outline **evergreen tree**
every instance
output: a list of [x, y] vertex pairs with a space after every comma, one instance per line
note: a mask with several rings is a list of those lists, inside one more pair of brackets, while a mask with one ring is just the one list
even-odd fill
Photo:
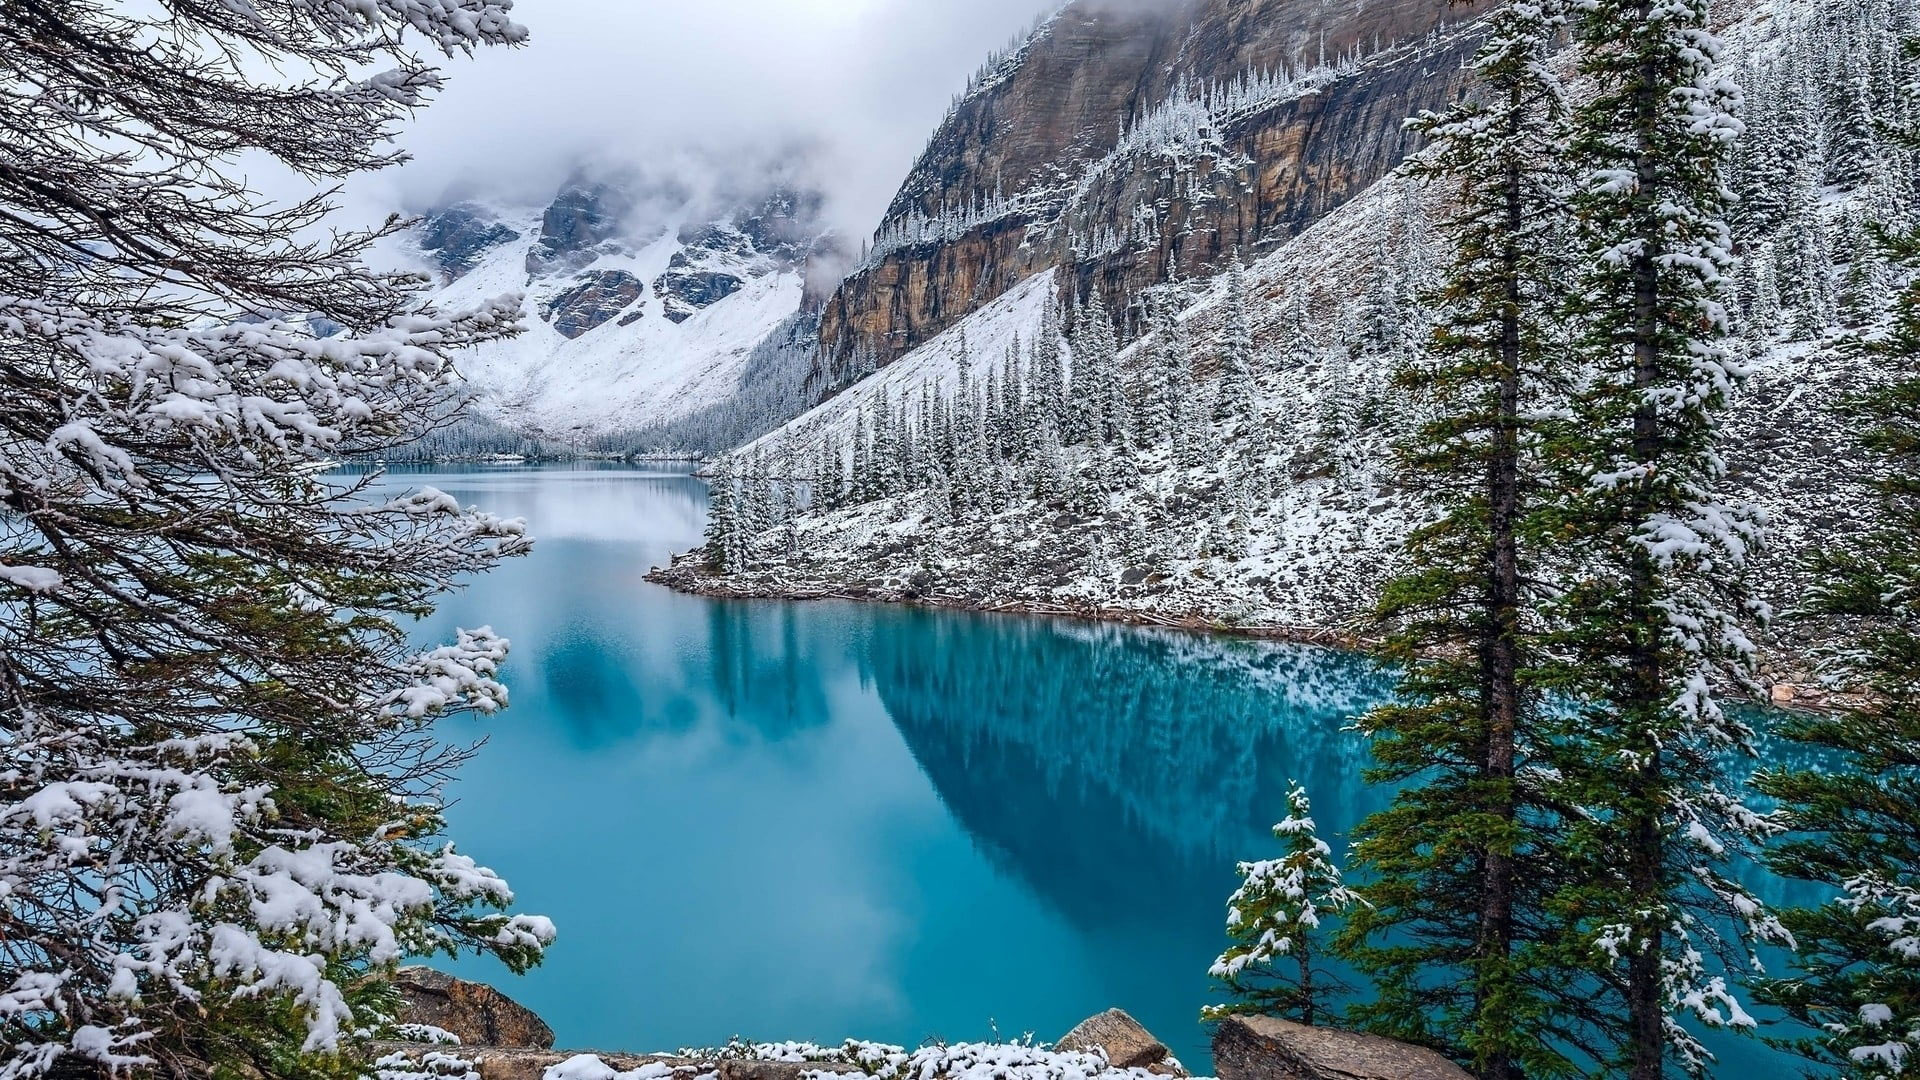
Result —
[[1407, 571], [1385, 588], [1380, 615], [1397, 627], [1388, 648], [1404, 669], [1397, 699], [1362, 718], [1377, 763], [1369, 778], [1402, 786], [1392, 806], [1361, 824], [1354, 854], [1374, 878], [1340, 943], [1380, 991], [1354, 1016], [1384, 1034], [1441, 1047], [1466, 1063], [1481, 1080], [1572, 1075], [1577, 1067], [1567, 1056], [1597, 1020], [1583, 1002], [1590, 992], [1555, 959], [1562, 928], [1548, 906], [1561, 857], [1559, 822], [1537, 778], [1549, 733], [1541, 714], [1539, 588], [1546, 566], [1538, 415], [1568, 380], [1555, 324], [1564, 284], [1566, 105], [1550, 59], [1565, 22], [1558, 2], [1525, 0], [1498, 8], [1486, 21], [1487, 41], [1476, 58], [1477, 93], [1445, 114], [1426, 114], [1415, 123], [1431, 144], [1405, 168], [1410, 175], [1445, 183], [1456, 192], [1444, 231], [1454, 246], [1454, 265], [1435, 297], [1445, 315], [1425, 362], [1406, 368], [1400, 379], [1433, 405], [1433, 416], [1400, 451], [1402, 471], [1440, 513], [1406, 542]]
[[[1864, 443], [1876, 463], [1871, 475], [1881, 511], [1875, 529], [1833, 540], [1812, 569], [1819, 582], [1814, 611], [1866, 627], [1849, 665], [1876, 692], [1872, 703], [1859, 711], [1792, 717], [1783, 734], [1826, 755], [1823, 768], [1770, 769], [1757, 781], [1761, 790], [1780, 801], [1794, 836], [1768, 853], [1776, 873], [1826, 886], [1834, 898], [1823, 906], [1787, 911], [1781, 917], [1797, 942], [1796, 973], [1763, 985], [1764, 997], [1813, 1030], [1797, 1046], [1806, 1056], [1856, 1078], [1910, 1076], [1920, 1063], [1920, 276], [1914, 276], [1898, 295], [1891, 332], [1858, 343], [1875, 384], [1853, 403], [1867, 425]], [[1920, 230], [1882, 236], [1884, 254], [1910, 274], [1920, 271]]]
[[980, 428], [989, 460], [998, 461], [1004, 450], [1005, 425], [1003, 415], [1003, 396], [1000, 389], [1000, 372], [996, 367], [988, 365], [983, 388], [983, 410], [981, 416]]
[[1811, 110], [1805, 98], [1806, 79], [1787, 56], [1773, 76], [1756, 88], [1748, 102], [1752, 114], [1768, 118], [1769, 138], [1742, 141], [1743, 167], [1737, 172], [1740, 239], [1750, 241], [1770, 235], [1784, 226], [1804, 207], [1811, 163], [1817, 161], [1818, 144]]
[[1781, 237], [1775, 246], [1777, 267], [1774, 280], [1783, 284], [1782, 300], [1792, 311], [1791, 329], [1795, 338], [1815, 342], [1825, 336], [1831, 315], [1829, 276], [1831, 261], [1815, 205], [1818, 198], [1810, 188], [1803, 188], [1794, 203]]
[[1029, 427], [1021, 370], [1023, 355], [1017, 334], [1003, 357], [999, 383], [1001, 396], [999, 441], [1007, 458], [1012, 459], [1023, 458], [1026, 450]]
[[1176, 446], [1183, 440], [1188, 385], [1190, 381], [1184, 329], [1178, 317], [1178, 306], [1172, 294], [1162, 294], [1154, 304], [1150, 334], [1147, 346], [1147, 367], [1142, 384], [1139, 435], [1145, 445], [1161, 444]]
[[823, 481], [827, 508], [838, 509], [844, 506], [847, 500], [846, 459], [839, 436], [830, 432], [825, 438], [824, 467]]
[[1229, 899], [1226, 930], [1233, 943], [1216, 959], [1209, 972], [1235, 1000], [1203, 1010], [1203, 1020], [1216, 1020], [1243, 1013], [1292, 1017], [1308, 1025], [1331, 1019], [1328, 999], [1346, 988], [1315, 964], [1316, 942], [1323, 916], [1336, 914], [1361, 902], [1344, 884], [1326, 843], [1317, 836], [1307, 793], [1299, 784], [1289, 784], [1289, 815], [1272, 829], [1286, 851], [1280, 858], [1239, 863], [1236, 870], [1243, 882]]
[[876, 489], [868, 410], [863, 405], [853, 413], [851, 476], [851, 488], [850, 499], [855, 504], [863, 504], [881, 497]]
[[734, 552], [732, 543], [737, 533], [736, 500], [735, 486], [727, 464], [722, 462], [718, 474], [709, 486], [709, 508], [704, 534], [703, 552], [708, 566], [717, 573], [728, 573], [738, 568], [729, 561]]
[[899, 456], [890, 390], [883, 386], [874, 397], [871, 420], [873, 431], [869, 462], [872, 477], [870, 483], [874, 499], [891, 497], [900, 490], [900, 478], [898, 474]]
[[1113, 443], [1126, 438], [1128, 410], [1126, 392], [1117, 361], [1117, 343], [1110, 313], [1097, 292], [1084, 309], [1080, 335], [1074, 346], [1076, 376], [1085, 368], [1086, 439], [1091, 442]]
[[1874, 114], [1874, 102], [1864, 58], [1853, 48], [1841, 48], [1838, 74], [1830, 88], [1830, 100], [1827, 112], [1828, 130], [1824, 156], [1824, 178], [1829, 183], [1849, 188], [1867, 181], [1873, 176], [1877, 164], [1878, 122]]
[[[504, 2], [395, 0], [374, 4], [152, 2], [1, 4], [0, 201], [0, 745], [0, 1072], [7, 1076], [358, 1077], [391, 998], [389, 975], [406, 956], [475, 949], [524, 969], [554, 936], [547, 920], [504, 913], [512, 892], [444, 838], [443, 780], [460, 761], [437, 718], [504, 707], [505, 640], [482, 628], [416, 652], [407, 637], [451, 583], [529, 550], [524, 528], [427, 489], [407, 493], [329, 470], [342, 456], [387, 454], [458, 411], [454, 354], [517, 332], [518, 302], [424, 309], [424, 278], [369, 270], [362, 259], [400, 223], [363, 232], [335, 227], [332, 186], [404, 159], [391, 138], [444, 82], [426, 57], [524, 41]], [[279, 204], [250, 189], [245, 173], [268, 158], [330, 190]]]
[[1244, 436], [1254, 420], [1255, 392], [1253, 380], [1253, 341], [1244, 265], [1236, 260], [1228, 273], [1226, 322], [1221, 349], [1221, 375], [1211, 418], [1217, 422], [1237, 425]]
[[1316, 438], [1325, 454], [1343, 469], [1354, 462], [1355, 444], [1359, 431], [1356, 392], [1347, 344], [1337, 341], [1321, 344], [1320, 349], [1323, 357], [1321, 386], [1316, 409], [1317, 425]]
[[980, 416], [972, 372], [972, 355], [963, 329], [958, 339], [956, 361], [956, 389], [954, 401], [955, 446], [970, 432]]
[[1707, 0], [1588, 0], [1579, 6], [1580, 65], [1596, 92], [1576, 110], [1575, 160], [1582, 173], [1574, 200], [1582, 272], [1569, 298], [1589, 376], [1552, 448], [1567, 474], [1560, 513], [1571, 558], [1556, 608], [1556, 690], [1570, 703], [1557, 766], [1562, 795], [1582, 812], [1568, 817], [1571, 883], [1553, 899], [1582, 930], [1568, 938], [1568, 963], [1588, 964], [1619, 1005], [1615, 1067], [1630, 1080], [1659, 1080], [1671, 1062], [1696, 1075], [1708, 1058], [1685, 1018], [1713, 1026], [1751, 1027], [1722, 972], [1709, 962], [1755, 937], [1785, 940], [1777, 923], [1727, 872], [1728, 861], [1764, 832], [1764, 821], [1741, 804], [1727, 780], [1735, 759], [1752, 753], [1750, 729], [1713, 696], [1717, 680], [1749, 683], [1753, 649], [1745, 628], [1758, 610], [1741, 592], [1740, 571], [1761, 534], [1753, 513], [1721, 496], [1718, 418], [1742, 373], [1724, 351], [1723, 275], [1730, 267], [1721, 170], [1740, 125], [1727, 110], [1738, 91], [1715, 72], [1720, 45], [1707, 28]]
[[1077, 307], [1071, 333], [1071, 367], [1066, 390], [1066, 425], [1062, 430], [1063, 441], [1069, 445], [1098, 442], [1098, 429], [1102, 426], [1103, 403], [1096, 393], [1091, 317], [1100, 307], [1095, 293], [1095, 302]]
[[1058, 435], [1065, 435], [1072, 426], [1071, 411], [1066, 400], [1062, 364], [1062, 331], [1058, 306], [1050, 302], [1043, 313], [1042, 324], [1033, 347], [1028, 376], [1030, 407], [1033, 413], [1030, 424], [1037, 440], [1041, 428], [1049, 427]]

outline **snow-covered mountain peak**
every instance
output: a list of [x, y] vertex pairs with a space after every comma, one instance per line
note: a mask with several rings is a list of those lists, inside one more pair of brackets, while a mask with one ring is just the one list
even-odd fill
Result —
[[527, 334], [474, 351], [462, 364], [482, 410], [525, 430], [601, 432], [664, 423], [739, 392], [742, 362], [753, 348], [800, 309], [806, 278], [845, 262], [824, 226], [821, 194], [777, 181], [745, 186], [746, 194], [714, 196], [675, 182], [619, 179], [569, 181], [544, 205], [514, 205], [470, 199], [429, 211], [404, 244], [407, 253], [446, 282], [435, 300], [453, 306], [516, 290], [524, 295]]

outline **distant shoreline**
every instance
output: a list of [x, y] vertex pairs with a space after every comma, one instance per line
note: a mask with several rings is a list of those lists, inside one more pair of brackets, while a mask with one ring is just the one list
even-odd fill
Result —
[[1378, 654], [1384, 643], [1351, 630], [1337, 628], [1231, 623], [1199, 613], [1168, 615], [1138, 609], [1082, 604], [1063, 604], [1024, 600], [985, 602], [966, 597], [877, 586], [860, 586], [835, 588], [740, 581], [707, 573], [699, 565], [696, 553], [677, 554], [669, 566], [651, 568], [644, 579], [682, 593], [724, 599], [753, 599], [801, 601], [838, 600], [989, 614], [1062, 617], [1085, 621], [1172, 629], [1195, 633], [1287, 642]]
[[[1191, 633], [1285, 642], [1365, 653], [1378, 658], [1386, 642], [1352, 628], [1292, 626], [1230, 623], [1201, 613], [1166, 615], [1137, 609], [1085, 604], [1062, 604], [1023, 600], [985, 601], [935, 592], [922, 593], [893, 587], [861, 585], [834, 588], [723, 578], [701, 568], [697, 551], [675, 555], [668, 567], [651, 567], [644, 579], [681, 593], [721, 599], [809, 601], [836, 600], [987, 614], [1061, 617], [1083, 621], [1178, 630]], [[1744, 703], [1794, 712], [1833, 713], [1856, 711], [1871, 703], [1869, 695], [1801, 684], [1778, 683], [1769, 686], [1770, 701], [1745, 694], [1734, 695]]]

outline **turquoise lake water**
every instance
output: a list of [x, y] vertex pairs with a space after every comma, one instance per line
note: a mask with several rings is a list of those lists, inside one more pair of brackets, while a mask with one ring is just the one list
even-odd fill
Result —
[[[744, 1038], [889, 1041], [1060, 1035], [1081, 1018], [1113, 1005], [1128, 1009], [1194, 1067], [1210, 1064], [1197, 1010], [1214, 998], [1205, 971], [1223, 943], [1221, 926], [1236, 859], [1267, 856], [1290, 778], [1308, 785], [1323, 834], [1342, 852], [1346, 832], [1387, 797], [1361, 783], [1364, 746], [1342, 727], [1390, 686], [1371, 660], [1331, 650], [1085, 623], [850, 604], [722, 601], [679, 595], [642, 580], [648, 569], [698, 541], [706, 486], [688, 475], [584, 466], [396, 472], [393, 484], [439, 486], [465, 503], [530, 521], [537, 548], [454, 596], [421, 629], [421, 640], [443, 640], [454, 626], [490, 625], [512, 639], [510, 710], [498, 717], [445, 724], [450, 739], [488, 739], [451, 791], [453, 837], [516, 887], [520, 910], [554, 917], [562, 933], [544, 966], [518, 980], [490, 961], [463, 960], [450, 969], [500, 986], [550, 1020], [561, 1046], [646, 1051]], [[1793, 1061], [1745, 1040], [1724, 1048], [1724, 1076], [1791, 1076]]]

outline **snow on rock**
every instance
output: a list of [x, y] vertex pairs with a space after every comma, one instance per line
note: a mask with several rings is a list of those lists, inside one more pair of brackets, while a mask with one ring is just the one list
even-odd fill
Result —
[[433, 302], [450, 308], [507, 292], [523, 292], [523, 335], [468, 350], [456, 364], [476, 395], [479, 414], [518, 430], [549, 435], [594, 434], [654, 426], [727, 401], [739, 392], [750, 352], [800, 309], [809, 250], [819, 235], [818, 198], [783, 190], [719, 212], [688, 197], [662, 205], [656, 191], [623, 192], [606, 185], [573, 185], [546, 207], [491, 207], [465, 201], [427, 215], [399, 254], [437, 272], [447, 281]]
[[742, 454], [804, 448], [828, 433], [844, 439], [850, 436], [862, 409], [870, 406], [883, 394], [895, 403], [917, 397], [924, 385], [950, 395], [956, 386], [963, 343], [980, 376], [988, 359], [996, 362], [1015, 342], [1032, 340], [1055, 293], [1056, 271], [1049, 270], [1031, 277], [933, 339], [832, 398], [741, 449]]
[[653, 1060], [624, 1071], [592, 1054], [575, 1055], [548, 1068], [541, 1080], [659, 1080], [678, 1075], [693, 1080], [756, 1076], [755, 1064], [802, 1066], [776, 1071], [799, 1080], [848, 1075], [872, 1077], [876, 1080], [1152, 1080], [1163, 1075], [1143, 1068], [1118, 1068], [1100, 1050], [1060, 1051], [1026, 1042], [933, 1044], [909, 1050], [893, 1045], [853, 1040], [832, 1048], [804, 1042], [750, 1043], [737, 1040], [717, 1050], [679, 1050], [680, 1065]]

